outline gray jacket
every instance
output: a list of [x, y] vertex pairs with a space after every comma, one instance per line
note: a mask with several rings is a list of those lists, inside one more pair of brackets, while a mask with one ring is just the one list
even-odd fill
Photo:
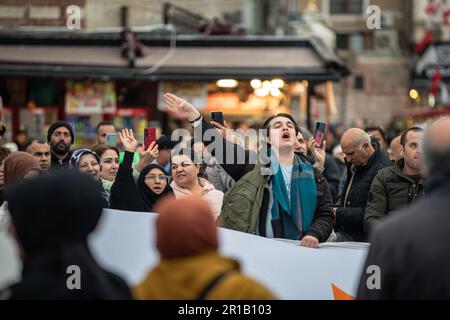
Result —
[[236, 183], [231, 176], [218, 164], [216, 159], [212, 157], [208, 163], [207, 168], [206, 166], [205, 172], [207, 176], [208, 181], [217, 189], [225, 193]]

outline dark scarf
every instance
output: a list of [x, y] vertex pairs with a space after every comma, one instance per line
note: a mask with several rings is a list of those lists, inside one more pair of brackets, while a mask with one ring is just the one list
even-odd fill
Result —
[[155, 168], [159, 169], [166, 175], [168, 174], [161, 165], [157, 164], [150, 164], [142, 169], [139, 176], [137, 184], [137, 189], [139, 198], [144, 210], [148, 212], [152, 212], [154, 207], [158, 200], [159, 200], [165, 196], [174, 196], [173, 190], [171, 188], [168, 180], [165, 188], [161, 194], [157, 194], [152, 191], [145, 183], [145, 177], [148, 173], [150, 171]]

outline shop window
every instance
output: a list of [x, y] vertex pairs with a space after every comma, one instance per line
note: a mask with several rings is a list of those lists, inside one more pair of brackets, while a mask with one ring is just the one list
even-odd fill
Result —
[[156, 91], [156, 88], [149, 87], [149, 85], [141, 82], [135, 82], [137, 83], [129, 82], [118, 82], [116, 87], [117, 89], [117, 93], [118, 105], [135, 106], [149, 105], [151, 101], [151, 94]]
[[350, 49], [353, 51], [358, 52], [363, 50], [364, 48], [364, 39], [362, 35], [360, 34], [352, 34], [350, 37]]
[[58, 105], [58, 94], [60, 91], [58, 87], [58, 82], [54, 79], [48, 79], [36, 78], [29, 81], [29, 97], [28, 101], [32, 101], [38, 106], [45, 105], [43, 106], [54, 105]]
[[358, 52], [370, 49], [371, 47], [370, 40], [365, 33], [342, 33], [336, 35], [336, 48], [339, 50], [351, 50], [355, 52]]
[[363, 12], [363, 0], [329, 0], [330, 15], [331, 14], [362, 14]]
[[364, 76], [362, 75], [356, 75], [354, 81], [354, 89], [359, 90], [364, 90], [365, 83], [364, 82]]
[[349, 34], [337, 34], [336, 37], [336, 48], [340, 50], [348, 50], [349, 48]]

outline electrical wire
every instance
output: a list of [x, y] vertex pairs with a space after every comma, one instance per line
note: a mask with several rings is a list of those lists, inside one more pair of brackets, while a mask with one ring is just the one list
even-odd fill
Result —
[[141, 73], [146, 75], [155, 73], [158, 69], [162, 66], [172, 57], [176, 50], [176, 29], [173, 25], [169, 24], [164, 26], [166, 27], [165, 28], [171, 32], [170, 41], [170, 46], [168, 52], [151, 67], [142, 71]]

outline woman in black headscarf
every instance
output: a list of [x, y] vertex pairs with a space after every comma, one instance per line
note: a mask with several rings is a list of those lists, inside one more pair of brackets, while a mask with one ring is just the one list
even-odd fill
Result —
[[166, 172], [163, 167], [158, 164], [150, 164], [143, 169], [140, 173], [137, 183], [137, 189], [139, 198], [144, 211], [152, 211], [157, 201], [164, 197], [168, 195], [174, 197], [173, 192], [168, 182], [168, 176]]
[[[12, 286], [10, 289], [11, 299], [130, 299], [130, 292], [125, 282], [117, 276], [101, 268], [92, 256], [87, 243], [88, 236], [96, 227], [102, 213], [103, 203], [101, 189], [95, 181], [90, 177], [73, 172], [60, 172], [27, 181], [7, 190], [6, 195], [13, 225], [13, 232], [22, 251], [23, 265], [21, 282]], [[75, 274], [78, 270], [78, 281]], [[70, 279], [72, 273], [75, 278]]]
[[[138, 180], [136, 184], [132, 175], [132, 160], [137, 148], [138, 143], [135, 138], [132, 130], [124, 129], [118, 133], [125, 149], [123, 162], [121, 163], [114, 182], [111, 188], [111, 208], [115, 209], [131, 211], [142, 211], [147, 212], [152, 211], [155, 204], [159, 199], [167, 195], [173, 195], [173, 192], [168, 183], [168, 176], [165, 170], [157, 164], [151, 164], [143, 168], [140, 173]], [[152, 144], [149, 147], [152, 151], [153, 158], [157, 158], [157, 147]]]

